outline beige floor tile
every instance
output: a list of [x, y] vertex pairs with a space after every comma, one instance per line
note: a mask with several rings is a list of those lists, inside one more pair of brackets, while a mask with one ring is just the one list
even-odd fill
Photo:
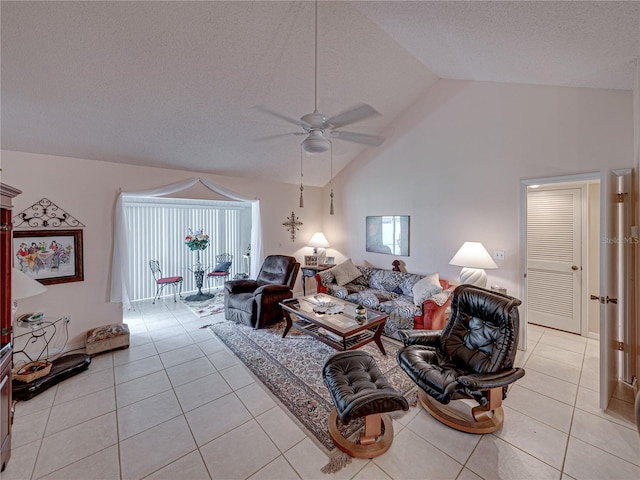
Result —
[[91, 358], [90, 366], [89, 367], [93, 373], [97, 372], [101, 370], [110, 369], [113, 367], [113, 356], [112, 352], [103, 352]]
[[216, 372], [186, 384], [176, 387], [175, 392], [184, 412], [188, 412], [200, 406], [215, 400], [228, 394], [232, 391], [227, 383], [220, 374]]
[[256, 419], [263, 429], [281, 452], [285, 452], [299, 442], [306, 438], [306, 433], [298, 425], [295, 421], [291, 419], [283, 409], [275, 406], [271, 409], [256, 418]]
[[217, 372], [217, 371], [211, 362], [207, 357], [200, 357], [189, 362], [180, 364], [166, 369], [167, 374], [174, 388], [191, 382]]
[[555, 469], [512, 445], [493, 435], [485, 435], [465, 466], [474, 473], [485, 479], [498, 480], [511, 480], [515, 479], [522, 480], [556, 480], [560, 478], [560, 471]]
[[15, 416], [12, 428], [12, 447], [15, 448], [41, 440], [44, 434], [50, 413], [50, 409], [39, 410], [28, 415]]
[[583, 355], [585, 351], [587, 343], [587, 338], [576, 335], [568, 334], [564, 335], [550, 334], [546, 332], [540, 339], [538, 343], [554, 346], [569, 351]]
[[445, 425], [433, 418], [426, 410], [423, 409], [407, 426], [411, 431], [460, 463], [463, 464], [467, 461], [472, 452], [476, 447], [482, 435], [478, 435], [461, 432]]
[[55, 405], [75, 399], [81, 396], [90, 394], [108, 388], [113, 387], [114, 381], [114, 374], [113, 370], [102, 370], [92, 374], [90, 366], [89, 369], [81, 374], [69, 378], [60, 383], [55, 397], [54, 404]]
[[606, 412], [599, 408], [599, 392], [585, 388], [579, 387], [578, 394], [575, 407], [597, 416], [630, 428], [635, 428], [635, 420], [634, 405], [612, 397]]
[[202, 458], [199, 451], [194, 451], [166, 466], [145, 478], [145, 480], [174, 480], [178, 479], [191, 480], [209, 480], [211, 478]]
[[162, 423], [172, 418], [182, 415], [182, 411], [174, 392], [169, 390], [129, 405], [125, 407], [118, 409], [118, 426], [119, 440], [123, 440]]
[[2, 480], [29, 480], [31, 477], [36, 460], [40, 448], [41, 440], [40, 440], [24, 445], [18, 447], [12, 444], [11, 453], [11, 457], [4, 470], [0, 475]]
[[393, 480], [373, 462], [368, 462], [352, 480], [368, 480], [372, 479], [381, 480]]
[[51, 408], [55, 399], [58, 385], [54, 385], [54, 386], [44, 391], [27, 401], [17, 401], [15, 408], [15, 417], [17, 418], [23, 415], [30, 415], [36, 411]]
[[581, 372], [581, 367], [577, 367], [559, 362], [543, 356], [534, 353], [529, 358], [525, 367], [525, 371], [534, 370], [577, 385], [579, 383]]
[[119, 409], [133, 403], [155, 395], [172, 388], [171, 383], [165, 371], [163, 370], [116, 385], [116, 397], [117, 405]]
[[[374, 463], [392, 478], [421, 478], [427, 471], [433, 478], [446, 479], [455, 479], [461, 470], [463, 466], [409, 429], [405, 428], [399, 434], [395, 436], [390, 449], [384, 454], [373, 459]], [[413, 459], [408, 463], [407, 458]]]
[[640, 476], [640, 468], [618, 457], [608, 453], [578, 439], [570, 436], [565, 463], [564, 471], [573, 478], [581, 480], [586, 479], [600, 480], [604, 479], [627, 480], [637, 480]]
[[48, 474], [109, 447], [117, 444], [117, 436], [116, 415], [114, 411], [105, 415], [101, 416], [44, 438], [41, 447], [34, 471], [35, 478]]
[[130, 349], [145, 345], [153, 342], [150, 335], [146, 330], [144, 332], [136, 333], [131, 332], [130, 339]]
[[[508, 396], [503, 404], [539, 421], [566, 433], [569, 433], [573, 414], [573, 409], [570, 405], [540, 394], [536, 392], [520, 386], [516, 382], [509, 391]], [[511, 422], [511, 419], [505, 416], [505, 422]]]
[[158, 329], [149, 329], [150, 335], [154, 342], [157, 342], [167, 338], [169, 338], [187, 333], [187, 331], [182, 326], [178, 324], [178, 325], [166, 328]]
[[563, 363], [580, 369], [582, 366], [584, 356], [582, 354], [573, 352], [565, 349], [545, 344], [541, 340], [534, 349], [533, 354], [534, 354], [546, 357], [557, 362]]
[[227, 368], [219, 371], [221, 374], [233, 390], [237, 390], [242, 388], [254, 382], [254, 378], [249, 372], [247, 368], [243, 364], [239, 363]]
[[501, 429], [495, 432], [494, 435], [561, 471], [568, 438], [568, 434], [536, 420], [504, 405], [505, 421]]
[[220, 340], [214, 337], [211, 337], [205, 341], [198, 342], [198, 345], [205, 354], [209, 355], [225, 350], [226, 347], [224, 345]]
[[[225, 479], [238, 478], [246, 478], [252, 475], [273, 461], [280, 453], [276, 447], [260, 427], [255, 420], [251, 420], [226, 434], [201, 447], [200, 450], [209, 471], [214, 472], [216, 477]], [[247, 456], [246, 447], [250, 446], [251, 454]]]
[[456, 480], [482, 480], [482, 477], [479, 476], [470, 470], [464, 467], [460, 474], [457, 478]]
[[235, 355], [225, 348], [225, 350], [219, 351], [213, 354], [207, 355], [213, 364], [218, 370], [222, 370], [230, 367], [239, 363], [240, 363], [239, 359]]
[[571, 433], [572, 436], [636, 465], [640, 467], [640, 437], [636, 428], [628, 428], [578, 409], [575, 410]]
[[103, 415], [109, 412], [115, 411], [116, 407], [114, 388], [112, 387], [64, 403], [55, 405], [51, 411], [45, 434], [47, 436], [86, 421]]
[[168, 338], [155, 342], [156, 350], [161, 354], [173, 350], [191, 345], [195, 343], [192, 337], [187, 333]]
[[276, 403], [269, 393], [257, 382], [254, 382], [237, 390], [236, 393], [245, 406], [251, 413], [255, 417], [271, 409], [277, 405]]
[[517, 385], [524, 387], [541, 394], [560, 401], [569, 405], [574, 405], [578, 386], [534, 370], [528, 370], [523, 378], [517, 381]]
[[235, 394], [232, 393], [209, 403], [203, 405], [189, 412], [185, 415], [197, 444], [201, 446], [243, 424], [252, 419], [251, 415]]
[[176, 365], [193, 361], [193, 360], [204, 356], [204, 354], [196, 344], [192, 344], [187, 346], [176, 349], [160, 354], [161, 359], [165, 369]]
[[196, 445], [186, 422], [182, 415], [120, 442], [121, 468], [122, 480], [138, 479], [157, 471], [196, 449]]
[[287, 451], [284, 455], [289, 463], [303, 480], [315, 480], [327, 478], [334, 480], [346, 480], [351, 478], [364, 468], [365, 465], [371, 461], [354, 457], [345, 467], [329, 476], [320, 471], [329, 461], [329, 456], [308, 437]]
[[[295, 471], [283, 456], [279, 456], [274, 460], [265, 466], [249, 478], [249, 480], [299, 480], [300, 478]], [[381, 480], [385, 479], [382, 477], [369, 477], [370, 479], [375, 478]]]
[[163, 365], [158, 355], [156, 355], [145, 358], [121, 365], [116, 366], [114, 369], [115, 380], [116, 384], [122, 383], [154, 373], [164, 369]]
[[113, 361], [116, 366], [128, 363], [157, 355], [157, 351], [153, 341], [140, 346], [130, 346], [130, 348], [124, 350], [120, 350], [113, 353]]
[[114, 445], [49, 474], [40, 478], [43, 480], [86, 480], [90, 479], [113, 480], [118, 480], [120, 476], [118, 447]]

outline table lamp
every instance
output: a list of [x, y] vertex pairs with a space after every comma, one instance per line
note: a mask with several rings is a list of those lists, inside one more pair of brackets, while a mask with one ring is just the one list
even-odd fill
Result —
[[17, 309], [17, 300], [34, 296], [41, 294], [47, 291], [47, 287], [28, 276], [21, 271], [15, 268], [12, 268], [12, 290], [13, 306], [12, 313], [14, 316]]
[[497, 269], [498, 267], [485, 248], [480, 242], [465, 242], [448, 264], [463, 267], [460, 274], [460, 280], [461, 284], [470, 284], [484, 288], [487, 282], [487, 275], [484, 269]]
[[311, 238], [307, 246], [315, 248], [313, 254], [318, 256], [317, 265], [324, 265], [326, 258], [326, 253], [324, 249], [330, 247], [330, 245], [324, 234], [321, 232], [316, 232]]

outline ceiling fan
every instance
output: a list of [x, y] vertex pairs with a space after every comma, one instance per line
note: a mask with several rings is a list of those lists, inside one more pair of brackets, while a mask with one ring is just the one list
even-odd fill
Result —
[[274, 111], [263, 106], [255, 107], [267, 114], [272, 115], [302, 128], [303, 132], [294, 132], [269, 136], [261, 139], [267, 139], [291, 135], [307, 135], [302, 144], [303, 150], [310, 153], [318, 153], [327, 151], [330, 147], [330, 141], [326, 136], [371, 146], [380, 146], [386, 138], [379, 136], [339, 130], [340, 128], [380, 114], [372, 107], [366, 104], [359, 104], [345, 111], [330, 117], [318, 111], [318, 27], [318, 4], [316, 0], [315, 5], [315, 77], [314, 100], [314, 111], [304, 115], [298, 120]]

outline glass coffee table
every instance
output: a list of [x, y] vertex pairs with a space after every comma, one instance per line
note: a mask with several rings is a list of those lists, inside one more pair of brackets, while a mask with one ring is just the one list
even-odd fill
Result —
[[357, 316], [355, 310], [357, 305], [323, 294], [288, 299], [280, 303], [287, 323], [282, 337], [284, 338], [292, 327], [299, 331], [311, 336], [339, 351], [353, 350], [374, 341], [384, 356], [386, 354], [381, 337], [388, 315], [384, 313], [366, 309], [365, 316]]

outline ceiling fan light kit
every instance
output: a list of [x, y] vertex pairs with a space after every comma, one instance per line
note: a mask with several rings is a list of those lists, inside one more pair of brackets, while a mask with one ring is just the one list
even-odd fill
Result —
[[320, 153], [325, 152], [329, 149], [330, 143], [324, 136], [322, 131], [314, 130], [316, 131], [310, 131], [308, 137], [304, 139], [302, 143], [302, 147], [306, 152], [311, 153]]

